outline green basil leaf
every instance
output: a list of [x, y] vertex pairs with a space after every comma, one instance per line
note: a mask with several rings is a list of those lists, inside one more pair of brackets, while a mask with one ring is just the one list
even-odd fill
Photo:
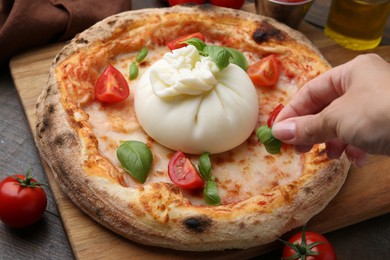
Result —
[[210, 56], [211, 60], [214, 61], [219, 69], [219, 70], [223, 70], [224, 69], [229, 65], [230, 61], [231, 54], [226, 49], [226, 48], [219, 46], [205, 46], [203, 52], [209, 56]]
[[204, 153], [200, 156], [198, 164], [199, 171], [203, 179], [207, 181], [210, 180], [211, 176], [211, 163], [209, 153]]
[[226, 47], [226, 49], [230, 54], [231, 55], [230, 62], [231, 63], [235, 64], [242, 68], [245, 72], [246, 71], [248, 67], [248, 63], [246, 57], [239, 51], [235, 49]]
[[264, 143], [269, 143], [272, 138], [272, 130], [266, 125], [262, 125], [264, 126], [260, 126], [256, 131], [256, 134], [261, 143], [266, 144]]
[[127, 172], [137, 180], [141, 183], [145, 182], [153, 161], [153, 157], [151, 152], [149, 148], [144, 143], [137, 141], [126, 141], [121, 144], [117, 150], [117, 157], [125, 171]]
[[282, 142], [274, 137], [272, 134], [272, 129], [270, 128], [266, 125], [260, 127], [256, 130], [256, 134], [261, 143], [264, 144], [265, 147], [268, 153], [273, 154], [279, 154], [282, 146]]
[[203, 191], [203, 195], [205, 200], [208, 205], [217, 205], [221, 204], [221, 200], [219, 196], [218, 191], [217, 183], [213, 180], [210, 180], [206, 182], [206, 185]]
[[129, 76], [130, 80], [133, 80], [137, 78], [138, 77], [139, 69], [138, 71], [138, 66], [136, 62], [132, 62], [134, 63], [131, 63], [129, 71]]
[[275, 138], [274, 138], [272, 142], [273, 143], [271, 143], [267, 145], [265, 145], [265, 147], [268, 153], [273, 154], [280, 154], [283, 143], [279, 140]]
[[143, 47], [137, 55], [136, 60], [137, 63], [141, 63], [143, 60], [144, 62], [144, 60], [148, 54], [148, 49], [145, 47]]
[[202, 53], [204, 48], [206, 45], [201, 39], [197, 38], [191, 38], [184, 41], [184, 42], [189, 45], [193, 45], [200, 53]]

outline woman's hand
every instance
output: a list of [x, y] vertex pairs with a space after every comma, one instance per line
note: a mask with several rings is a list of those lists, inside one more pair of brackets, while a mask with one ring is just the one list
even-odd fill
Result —
[[276, 119], [272, 130], [275, 137], [286, 143], [295, 145], [298, 152], [306, 152], [310, 150], [313, 144], [325, 142], [328, 158], [339, 158], [344, 150], [350, 161], [360, 167], [366, 159], [366, 153], [390, 155], [390, 64], [375, 54], [368, 54], [359, 56], [349, 62], [334, 68], [319, 76], [306, 84], [281, 112]]

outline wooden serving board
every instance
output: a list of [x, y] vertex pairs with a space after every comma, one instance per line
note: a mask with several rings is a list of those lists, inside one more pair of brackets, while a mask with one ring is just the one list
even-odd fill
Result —
[[[193, 258], [224, 259], [247, 258], [263, 254], [275, 248], [276, 244], [245, 250], [230, 250], [222, 252], [206, 252], [198, 253], [178, 251], [145, 246], [134, 243], [119, 236], [98, 224], [77, 208], [61, 190], [55, 181], [48, 166], [43, 162], [45, 171], [57, 204], [67, 235], [76, 258], [81, 259], [118, 259], [122, 258], [141, 259], [183, 259]], [[390, 212], [390, 158], [379, 156], [371, 156], [365, 166], [361, 168], [352, 167], [346, 182], [339, 193], [329, 205], [318, 215], [309, 222], [310, 229], [323, 233], [331, 231], [375, 217]], [[13, 78], [32, 131], [35, 132], [35, 104], [47, 80], [49, 68], [54, 57], [64, 44], [56, 44], [22, 54], [12, 59], [10, 67]], [[304, 22], [300, 28], [317, 46], [332, 65], [338, 65], [351, 59], [360, 53], [346, 50], [338, 46], [332, 41], [324, 36], [321, 30]], [[390, 46], [383, 46], [371, 51], [379, 54], [390, 62]]]

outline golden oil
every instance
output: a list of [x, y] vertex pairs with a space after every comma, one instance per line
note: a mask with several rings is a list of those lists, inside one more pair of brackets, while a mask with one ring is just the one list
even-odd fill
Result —
[[325, 34], [334, 40], [343, 47], [354, 50], [365, 50], [374, 48], [378, 46], [381, 40], [390, 10], [390, 0], [333, 0], [330, 10], [326, 27], [325, 28]]

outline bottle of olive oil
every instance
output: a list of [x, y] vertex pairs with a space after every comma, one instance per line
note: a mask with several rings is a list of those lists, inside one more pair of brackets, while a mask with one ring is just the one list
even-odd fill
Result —
[[354, 50], [365, 50], [374, 48], [378, 46], [381, 40], [390, 10], [390, 0], [333, 0], [330, 9], [327, 23], [325, 29], [325, 34], [334, 40], [343, 47]]

